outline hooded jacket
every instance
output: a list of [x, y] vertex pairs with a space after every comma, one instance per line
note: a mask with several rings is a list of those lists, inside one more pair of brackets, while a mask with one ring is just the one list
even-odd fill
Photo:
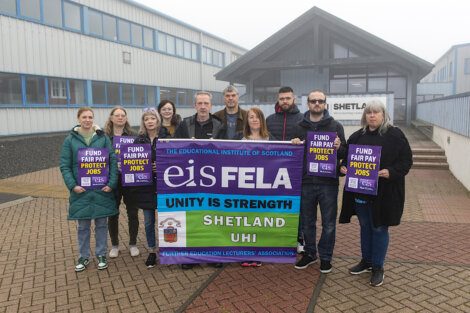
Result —
[[[315, 123], [310, 120], [310, 111], [308, 111], [303, 114], [303, 119], [298, 124], [296, 128], [294, 138], [298, 138], [305, 141], [305, 146], [302, 183], [307, 183], [314, 184], [339, 185], [339, 169], [341, 160], [346, 157], [347, 151], [343, 125], [330, 116], [328, 110], [325, 110], [322, 118], [319, 122]], [[335, 132], [340, 139], [341, 143], [340, 147], [337, 152], [337, 173], [336, 178], [312, 176], [307, 174], [307, 164], [306, 157], [308, 149], [306, 139], [308, 131], [323, 132]]]
[[294, 133], [298, 122], [302, 120], [303, 115], [295, 104], [287, 111], [283, 111], [277, 102], [275, 105], [275, 112], [266, 118], [266, 122], [269, 133], [277, 140], [282, 141], [288, 141], [295, 138]]
[[116, 159], [112, 145], [111, 140], [105, 135], [103, 131], [95, 126], [95, 135], [93, 136], [89, 145], [87, 145], [84, 139], [78, 132], [78, 125], [71, 130], [70, 134], [66, 137], [62, 146], [60, 157], [60, 168], [65, 184], [70, 192], [68, 219], [72, 220], [87, 219], [93, 219], [111, 216], [117, 214], [115, 200], [113, 192], [104, 192], [100, 189], [88, 190], [82, 193], [75, 193], [72, 189], [77, 186], [78, 168], [78, 150], [81, 148], [93, 147], [94, 148], [107, 148], [109, 152], [109, 178], [107, 186], [114, 190], [117, 186], [118, 174]]

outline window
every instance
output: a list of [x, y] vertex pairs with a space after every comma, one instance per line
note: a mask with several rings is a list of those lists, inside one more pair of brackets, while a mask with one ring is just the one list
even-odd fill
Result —
[[192, 53], [192, 59], [194, 60], [198, 60], [198, 45], [192, 43], [191, 45]]
[[406, 98], [406, 92], [407, 94], [406, 85], [406, 78], [400, 77], [389, 77], [388, 80], [388, 91], [390, 92], [394, 92], [394, 97], [397, 98]]
[[132, 42], [132, 44], [137, 46], [142, 47], [142, 27], [138, 25], [134, 24], [131, 24]]
[[184, 57], [188, 59], [191, 59], [191, 43], [186, 41], [184, 41]]
[[62, 25], [62, 1], [60, 0], [50, 0], [46, 1], [43, 1], [44, 22], [48, 24], [61, 27]]
[[453, 72], [453, 64], [451, 61], [449, 64], [449, 80], [452, 80]]
[[166, 36], [166, 52], [173, 55], [175, 54], [175, 38], [173, 36], [167, 35]]
[[188, 96], [187, 93], [185, 90], [178, 90], [177, 93], [177, 104], [180, 105], [189, 105], [189, 103], [187, 103], [187, 98], [190, 98], [188, 93]]
[[212, 50], [206, 48], [206, 62], [207, 64], [211, 64], [213, 63], [212, 58]]
[[[107, 103], [106, 98], [106, 84], [103, 82], [99, 82], [93, 81], [92, 84], [92, 90], [93, 104], [105, 104]], [[72, 86], [71, 89], [72, 90]], [[72, 91], [71, 92], [72, 95]]]
[[22, 104], [22, 93], [21, 80], [20, 75], [14, 74], [0, 73], [0, 105]]
[[146, 101], [145, 100], [145, 87], [143, 86], [134, 86], [134, 104], [142, 106], [144, 106]]
[[333, 79], [331, 80], [330, 81], [330, 93], [334, 94], [335, 93], [347, 93], [347, 79]]
[[122, 85], [122, 104], [130, 105], [134, 103], [133, 98], [133, 89], [132, 85]]
[[40, 11], [40, 0], [21, 0], [20, 5], [20, 15], [26, 17], [38, 20], [40, 20], [41, 16]]
[[[70, 103], [70, 104], [75, 105], [81, 105], [85, 104], [86, 101], [85, 96], [85, 83], [84, 81], [76, 80], [69, 80]], [[102, 83], [103, 87], [102, 94], [100, 95], [104, 96], [104, 83]], [[105, 101], [102, 102], [105, 103]]]
[[177, 103], [176, 100], [176, 89], [172, 88], [161, 88], [160, 91], [160, 100], [169, 100], [173, 102], [173, 103]]
[[176, 41], [176, 55], [179, 56], [183, 57], [184, 55], [183, 45], [183, 41], [182, 40], [177, 38]]
[[158, 50], [165, 52], [166, 52], [166, 35], [161, 33], [158, 33]]
[[90, 9], [88, 12], [89, 12], [88, 18], [89, 20], [89, 30], [90, 34], [96, 35], [101, 37], [103, 34], [103, 25], [102, 14], [96, 11]]
[[147, 104], [148, 106], [152, 106], [155, 105], [156, 100], [155, 95], [155, 88], [153, 87], [146, 87], [147, 93]]
[[153, 30], [148, 28], [143, 27], [144, 43], [144, 47], [150, 49], [154, 49], [154, 37]]
[[351, 93], [365, 93], [366, 91], [366, 78], [352, 78], [348, 80], [348, 92]]
[[110, 105], [114, 106], [116, 105], [120, 105], [120, 98], [119, 85], [117, 84], [111, 83], [107, 83], [107, 104]]
[[106, 39], [115, 41], [117, 40], [116, 25], [116, 18], [110, 16], [105, 14], [103, 14], [103, 37]]
[[1, 1], [0, 2], [0, 12], [6, 13], [12, 15], [16, 15], [16, 0], [3, 0]]
[[122, 20], [118, 20], [118, 25], [119, 41], [127, 43], [130, 43], [130, 23]]
[[65, 27], [79, 31], [81, 31], [81, 17], [80, 6], [67, 2], [64, 1], [63, 5], [64, 9], [64, 25]]
[[[59, 99], [67, 99], [67, 93], [66, 80], [53, 79], [49, 79], [49, 87], [50, 91], [49, 95], [50, 103], [52, 103], [52, 101], [50, 100]], [[53, 104], [66, 104], [66, 100], [65, 103], [57, 100], [57, 102]]]
[[374, 77], [368, 79], [368, 91], [371, 92], [385, 92], [386, 90], [386, 78], [384, 77], [379, 78]]
[[342, 46], [337, 44], [333, 44], [333, 58], [335, 59], [348, 58], [348, 49]]
[[465, 58], [464, 69], [464, 74], [466, 75], [470, 75], [470, 58]]
[[45, 79], [40, 77], [26, 77], [26, 103], [29, 104], [45, 104]]

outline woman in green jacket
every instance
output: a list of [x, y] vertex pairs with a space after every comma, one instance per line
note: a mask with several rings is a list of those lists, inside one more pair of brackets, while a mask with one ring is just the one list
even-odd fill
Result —
[[[107, 220], [108, 216], [116, 215], [116, 206], [113, 192], [112, 191], [117, 185], [117, 177], [118, 173], [116, 160], [110, 139], [105, 135], [103, 131], [93, 124], [94, 115], [92, 109], [87, 107], [83, 107], [78, 110], [77, 116], [79, 125], [73, 128], [69, 135], [65, 139], [62, 147], [60, 159], [60, 169], [65, 183], [70, 192], [68, 220], [77, 220], [78, 227], [77, 230], [77, 236], [80, 256], [75, 267], [75, 271], [80, 272], [86, 269], [89, 263], [90, 253], [90, 230], [91, 220], [94, 220], [95, 226], [95, 238], [96, 244], [95, 253], [98, 259], [98, 270], [106, 269], [108, 266], [106, 258], [107, 246]], [[106, 185], [98, 189], [86, 189], [80, 185], [78, 178], [78, 153], [80, 148], [106, 148], [109, 154], [109, 172]]]

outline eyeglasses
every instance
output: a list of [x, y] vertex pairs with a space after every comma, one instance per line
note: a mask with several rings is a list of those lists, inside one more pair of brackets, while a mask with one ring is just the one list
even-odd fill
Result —
[[144, 108], [143, 111], [143, 113], [147, 112], [158, 113], [156, 109], [152, 107], [147, 107], [149, 108]]
[[325, 100], [323, 99], [308, 99], [308, 103], [311, 104], [316, 104], [316, 103], [320, 104], [324, 104], [325, 102]]

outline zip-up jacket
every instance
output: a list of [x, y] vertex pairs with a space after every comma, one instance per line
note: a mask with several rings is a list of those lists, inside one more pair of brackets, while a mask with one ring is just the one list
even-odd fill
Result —
[[282, 141], [288, 141], [295, 138], [294, 133], [298, 122], [302, 120], [303, 116], [295, 103], [289, 111], [283, 111], [277, 102], [275, 105], [275, 112], [266, 118], [266, 122], [269, 133], [277, 140]]

